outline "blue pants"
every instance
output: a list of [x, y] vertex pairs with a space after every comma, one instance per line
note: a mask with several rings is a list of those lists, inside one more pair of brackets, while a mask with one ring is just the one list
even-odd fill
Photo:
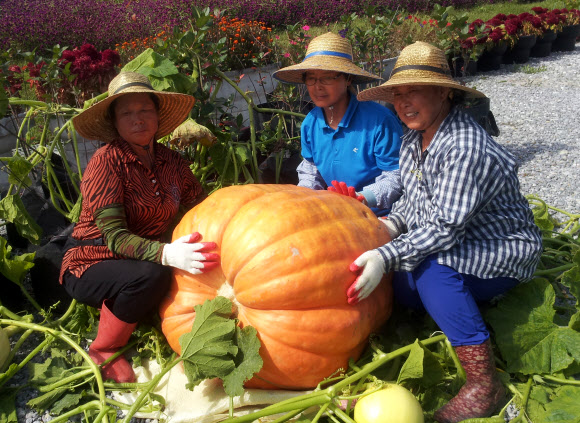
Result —
[[437, 254], [429, 255], [413, 272], [394, 272], [393, 283], [395, 300], [402, 304], [415, 309], [426, 311], [445, 334], [453, 346], [477, 345], [482, 343], [490, 337], [478, 307], [476, 303], [488, 301], [497, 296], [506, 292], [518, 284], [518, 280], [514, 278], [500, 277], [489, 279], [483, 279], [467, 274], [462, 274], [450, 267], [436, 263]]

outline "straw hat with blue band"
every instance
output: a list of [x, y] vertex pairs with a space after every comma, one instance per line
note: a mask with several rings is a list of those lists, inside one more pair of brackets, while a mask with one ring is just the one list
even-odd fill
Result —
[[448, 63], [444, 52], [438, 48], [428, 43], [418, 41], [404, 48], [401, 52], [391, 73], [389, 80], [381, 85], [364, 90], [358, 94], [357, 99], [361, 101], [374, 100], [378, 100], [393, 103], [394, 99], [392, 89], [393, 87], [407, 85], [426, 85], [447, 87], [460, 90], [465, 92], [466, 97], [486, 97], [483, 93], [460, 84], [452, 78]]
[[195, 98], [189, 95], [158, 91], [153, 88], [147, 76], [136, 72], [122, 72], [110, 82], [108, 89], [108, 97], [100, 101], [73, 118], [73, 123], [77, 132], [86, 139], [110, 142], [119, 136], [111, 120], [108, 111], [110, 106], [115, 99], [125, 94], [134, 93], [150, 93], [156, 96], [159, 102], [158, 121], [158, 130], [155, 135], [156, 140], [169, 134], [187, 118], [195, 102]]
[[352, 48], [350, 42], [346, 39], [337, 34], [329, 32], [312, 39], [309, 45], [304, 59], [301, 63], [283, 68], [274, 73], [275, 78], [284, 82], [293, 83], [303, 83], [303, 75], [306, 71], [313, 70], [320, 70], [340, 72], [351, 75], [352, 84], [375, 82], [381, 78], [366, 71], [357, 66], [353, 62], [353, 57]]

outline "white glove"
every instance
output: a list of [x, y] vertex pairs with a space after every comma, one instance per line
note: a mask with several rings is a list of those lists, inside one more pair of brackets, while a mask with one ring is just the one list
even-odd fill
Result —
[[201, 234], [197, 233], [184, 236], [164, 246], [162, 254], [162, 264], [183, 270], [193, 274], [199, 274], [212, 269], [219, 265], [219, 255], [216, 253], [210, 253], [204, 252], [216, 249], [218, 245], [214, 242], [194, 242], [201, 238]]
[[379, 220], [382, 223], [386, 226], [388, 233], [391, 239], [391, 241], [398, 237], [401, 234], [392, 220], [388, 219], [388, 217], [380, 217]]
[[348, 304], [355, 304], [368, 297], [371, 293], [379, 284], [383, 276], [387, 271], [385, 262], [381, 254], [376, 250], [371, 250], [362, 254], [350, 265], [349, 270], [359, 275], [347, 291]]

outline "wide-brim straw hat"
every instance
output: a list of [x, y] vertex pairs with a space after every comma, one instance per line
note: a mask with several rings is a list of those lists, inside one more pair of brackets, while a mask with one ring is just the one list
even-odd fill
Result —
[[283, 68], [277, 71], [273, 75], [275, 78], [284, 82], [295, 83], [303, 83], [303, 75], [306, 71], [313, 70], [335, 71], [351, 75], [353, 84], [373, 82], [383, 79], [381, 77], [374, 75], [360, 68], [353, 63], [353, 57], [352, 48], [350, 42], [346, 39], [337, 34], [329, 32], [312, 39], [309, 45], [304, 59], [301, 63]]
[[113, 101], [123, 95], [134, 93], [150, 93], [156, 96], [159, 101], [158, 120], [158, 129], [155, 135], [156, 140], [169, 134], [187, 118], [195, 102], [195, 98], [184, 94], [158, 91], [153, 88], [147, 76], [136, 72], [120, 72], [110, 83], [108, 89], [108, 97], [96, 103], [73, 118], [73, 123], [77, 132], [86, 139], [109, 142], [120, 136], [111, 120], [108, 110]]
[[402, 49], [388, 81], [378, 86], [361, 91], [356, 98], [361, 101], [378, 100], [393, 103], [394, 99], [392, 89], [399, 86], [415, 85], [441, 86], [464, 91], [467, 97], [486, 97], [483, 93], [460, 84], [452, 78], [447, 59], [442, 50], [428, 43], [418, 41]]

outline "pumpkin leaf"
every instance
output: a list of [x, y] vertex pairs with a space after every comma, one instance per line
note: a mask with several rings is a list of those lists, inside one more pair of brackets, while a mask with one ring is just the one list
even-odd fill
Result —
[[244, 391], [243, 384], [262, 368], [263, 361], [259, 353], [261, 344], [254, 327], [249, 326], [242, 328], [236, 326], [236, 334], [235, 332], [236, 343], [239, 349], [235, 359], [236, 368], [228, 375], [223, 379], [225, 392], [231, 397], [243, 395]]
[[397, 384], [407, 380], [420, 384], [421, 386], [430, 387], [435, 385], [442, 380], [445, 374], [437, 358], [417, 340], [412, 345], [411, 350], [407, 359], [403, 365], [399, 374]]
[[535, 420], [547, 423], [580, 423], [580, 405], [578, 402], [578, 398], [580, 398], [580, 388], [572, 386], [566, 385], [556, 389], [551, 397], [551, 401], [545, 405], [545, 411], [542, 416]]
[[173, 92], [186, 93], [195, 88], [192, 80], [185, 75], [181, 74], [172, 61], [157, 53], [153, 49], [149, 48], [125, 65], [122, 70], [127, 71], [139, 72], [148, 77], [154, 89], [161, 91], [168, 91]]
[[30, 377], [30, 383], [33, 385], [38, 386], [46, 384], [51, 384], [61, 380], [66, 372], [70, 372], [66, 362], [63, 357], [57, 357], [53, 358], [49, 357], [44, 363], [30, 363], [28, 366]]
[[19, 391], [19, 388], [3, 387], [2, 390], [2, 395], [0, 395], [0, 421], [7, 423], [17, 423], [16, 400], [16, 396]]
[[488, 310], [486, 317], [493, 328], [496, 335], [496, 341], [503, 357], [506, 361], [509, 372], [519, 372], [525, 374], [552, 374], [566, 369], [573, 364], [580, 364], [580, 333], [567, 326], [560, 326], [554, 323], [555, 313], [554, 305], [555, 301], [555, 292], [549, 281], [542, 278], [536, 278], [529, 282], [521, 284], [513, 289], [498, 303], [497, 307]]
[[36, 253], [27, 253], [12, 257], [11, 253], [12, 249], [7, 243], [6, 239], [0, 236], [0, 274], [4, 275], [6, 278], [20, 286], [22, 286], [24, 278], [29, 269], [33, 267], [34, 265], [33, 261]]
[[83, 396], [82, 392], [80, 393], [69, 393], [65, 394], [62, 398], [55, 402], [51, 409], [51, 413], [54, 415], [61, 415], [65, 410], [70, 409], [78, 405]]
[[27, 404], [30, 407], [40, 412], [43, 412], [49, 408], [54, 403], [59, 400], [68, 389], [67, 387], [59, 387], [61, 388], [54, 389], [44, 394], [34, 398], [28, 401]]
[[35, 244], [39, 244], [42, 233], [42, 229], [27, 211], [21, 199], [18, 195], [11, 194], [4, 197], [0, 202], [0, 218], [8, 222], [14, 223], [15, 226], [19, 234]]
[[189, 382], [187, 388], [191, 389], [205, 379], [217, 377], [223, 379], [235, 369], [234, 359], [239, 351], [234, 342], [236, 327], [236, 321], [230, 318], [232, 311], [232, 303], [227, 299], [219, 296], [214, 299], [205, 301], [203, 305], [198, 305], [194, 307], [196, 315], [191, 331], [181, 336], [179, 340], [182, 350], [181, 356], [184, 361], [185, 372]]

